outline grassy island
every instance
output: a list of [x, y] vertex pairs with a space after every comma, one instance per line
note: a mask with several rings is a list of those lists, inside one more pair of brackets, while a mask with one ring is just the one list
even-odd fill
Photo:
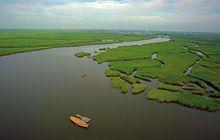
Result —
[[137, 84], [132, 84], [132, 93], [136, 94], [139, 93], [140, 93], [146, 90], [147, 86], [148, 85], [144, 84], [139, 83]]
[[85, 52], [79, 52], [75, 53], [75, 56], [81, 58], [86, 56], [90, 56], [92, 54]]
[[120, 89], [122, 93], [127, 93], [128, 89], [128, 84], [122, 79], [118, 77], [115, 77], [111, 78], [111, 86], [114, 88], [119, 88]]

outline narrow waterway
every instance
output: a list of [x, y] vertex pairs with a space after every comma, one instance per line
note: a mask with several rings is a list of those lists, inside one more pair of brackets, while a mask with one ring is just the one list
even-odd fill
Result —
[[183, 46], [184, 49], [189, 51], [189, 52], [194, 54], [198, 56], [200, 58], [195, 61], [197, 62], [195, 62], [187, 68], [187, 70], [183, 73], [187, 76], [188, 76], [193, 68], [194, 67], [199, 64], [202, 59], [202, 57], [203, 57], [207, 56], [202, 52], [197, 50], [193, 50], [185, 46]]

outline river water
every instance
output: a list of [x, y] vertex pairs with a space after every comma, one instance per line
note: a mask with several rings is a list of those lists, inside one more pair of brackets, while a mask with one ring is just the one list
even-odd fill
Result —
[[[119, 90], [111, 88], [109, 81], [104, 75], [104, 70], [108, 64], [98, 64], [90, 59], [86, 58], [79, 59], [73, 56], [74, 52], [85, 51], [93, 52], [99, 48], [121, 46], [122, 44], [112, 44], [110, 45], [96, 45], [81, 47], [59, 48], [11, 55], [0, 57], [0, 139], [3, 140], [81, 140], [135, 140], [158, 139], [210, 139], [219, 139], [220, 135], [220, 112], [211, 113], [194, 109], [188, 108], [175, 104], [162, 104], [155, 101], [150, 101], [146, 99], [144, 93], [136, 95], [129, 93], [125, 94], [121, 94]], [[74, 114], [79, 114], [84, 115], [92, 119], [89, 129], [83, 129], [73, 124], [68, 120], [68, 116]], [[149, 42], [168, 41], [161, 38], [143, 42]], [[82, 73], [86, 73], [87, 77], [83, 78], [79, 77]], [[136, 45], [141, 45], [139, 41]], [[129, 42], [124, 44], [129, 45]]]

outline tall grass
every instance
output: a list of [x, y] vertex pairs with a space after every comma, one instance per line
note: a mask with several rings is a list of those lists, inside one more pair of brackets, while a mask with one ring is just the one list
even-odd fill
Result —
[[120, 72], [114, 70], [108, 69], [106, 69], [105, 72], [105, 76], [108, 77], [116, 77], [120, 76]]
[[125, 81], [118, 77], [113, 77], [109, 80], [111, 80], [111, 86], [114, 88], [119, 88], [120, 89], [122, 93], [127, 93], [128, 89], [128, 85]]
[[219, 101], [216, 100], [211, 98], [197, 95], [189, 94], [185, 93], [173, 92], [157, 89], [154, 89], [148, 93], [147, 94], [147, 98], [149, 99], [156, 100], [163, 103], [163, 102], [172, 103], [177, 103], [181, 105], [183, 105], [189, 107], [205, 110], [212, 111], [216, 111], [220, 109], [220, 106]]

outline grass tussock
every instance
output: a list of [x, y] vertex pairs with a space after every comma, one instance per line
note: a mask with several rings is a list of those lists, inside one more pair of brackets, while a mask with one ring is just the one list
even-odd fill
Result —
[[148, 85], [144, 84], [139, 83], [137, 84], [132, 84], [132, 92], [133, 94], [137, 94], [142, 92], [146, 90], [147, 86]]

